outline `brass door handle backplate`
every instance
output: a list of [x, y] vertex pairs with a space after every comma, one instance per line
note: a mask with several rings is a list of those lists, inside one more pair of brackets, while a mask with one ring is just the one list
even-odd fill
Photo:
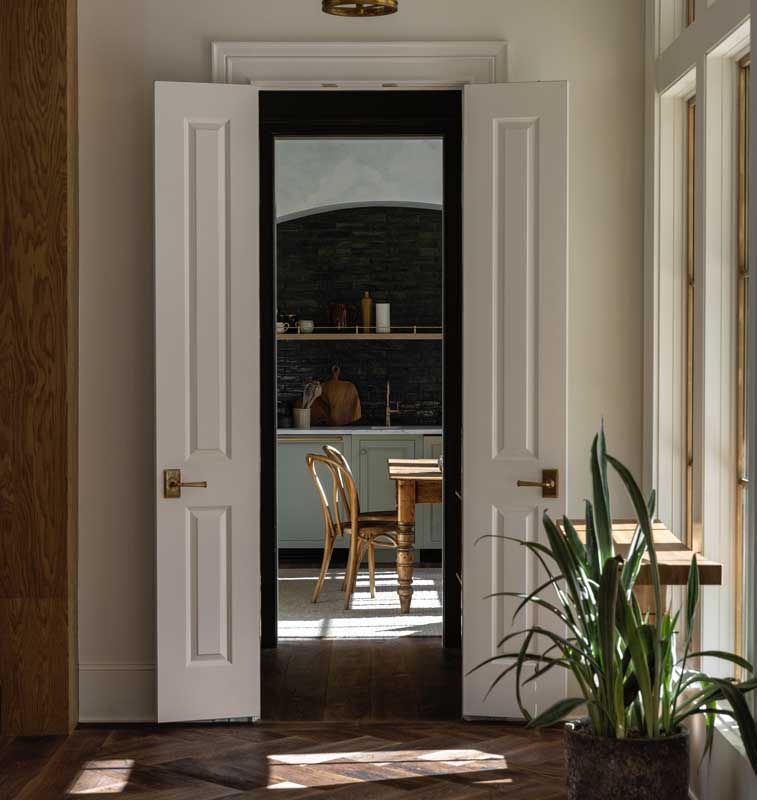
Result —
[[164, 498], [181, 498], [181, 488], [207, 488], [207, 481], [181, 482], [181, 470], [173, 468], [171, 469], [164, 469], [163, 474], [164, 475], [163, 488]]
[[556, 469], [544, 469], [542, 472], [542, 481], [517, 480], [517, 487], [540, 487], [542, 490], [542, 497], [547, 498], [557, 498], [559, 490], [559, 471]]

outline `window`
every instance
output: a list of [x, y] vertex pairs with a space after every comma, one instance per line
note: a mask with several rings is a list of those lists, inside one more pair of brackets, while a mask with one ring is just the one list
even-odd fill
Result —
[[738, 140], [737, 219], [737, 314], [736, 344], [737, 348], [736, 375], [736, 474], [735, 573], [736, 603], [735, 638], [738, 651], [743, 653], [745, 641], [744, 623], [745, 613], [744, 592], [745, 576], [744, 565], [746, 561], [745, 545], [746, 507], [748, 482], [746, 473], [747, 451], [746, 417], [747, 401], [747, 386], [746, 375], [747, 353], [748, 315], [747, 287], [749, 270], [748, 248], [749, 100], [750, 76], [750, 56], [746, 55], [739, 63]]

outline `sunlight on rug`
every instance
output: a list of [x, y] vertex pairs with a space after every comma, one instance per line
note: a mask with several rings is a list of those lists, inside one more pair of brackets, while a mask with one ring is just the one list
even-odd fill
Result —
[[350, 611], [345, 609], [341, 584], [344, 577], [344, 569], [329, 570], [318, 604], [312, 604], [311, 599], [319, 571], [312, 569], [282, 569], [279, 574], [279, 639], [308, 639], [312, 638], [357, 639], [442, 636], [442, 577], [440, 569], [419, 568], [414, 571], [411, 613], [402, 616], [397, 593], [398, 581], [396, 569], [376, 569], [376, 597], [371, 599], [367, 570], [359, 575]]

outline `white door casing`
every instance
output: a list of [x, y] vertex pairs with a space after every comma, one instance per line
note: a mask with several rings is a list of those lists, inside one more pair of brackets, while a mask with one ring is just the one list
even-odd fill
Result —
[[[260, 715], [259, 570], [259, 494], [260, 488], [259, 379], [258, 95], [254, 87], [237, 85], [156, 83], [155, 92], [156, 339], [157, 652], [157, 720], [166, 722]], [[183, 481], [207, 481], [207, 488], [184, 488], [179, 499], [163, 498], [163, 469], [181, 468]]]
[[[497, 533], [524, 539], [544, 540], [541, 518], [545, 509], [554, 517], [566, 511], [567, 446], [568, 85], [562, 81], [527, 84], [477, 85], [464, 88], [463, 509], [463, 674], [497, 652], [497, 642], [508, 632], [534, 624], [554, 628], [553, 617], [532, 605], [511, 624], [516, 598], [483, 599], [490, 592], [534, 590], [545, 578], [533, 554], [516, 543], [493, 538], [476, 541], [482, 534]], [[519, 717], [513, 672], [485, 699], [490, 683], [513, 659], [502, 659], [464, 678], [462, 711], [466, 717]], [[566, 695], [566, 674], [556, 668], [524, 688], [524, 706], [534, 713]], [[517, 488], [517, 479], [540, 480], [544, 468], [560, 470], [559, 498], [544, 500], [539, 488]], [[505, 649], [510, 653], [521, 646], [518, 638]]]

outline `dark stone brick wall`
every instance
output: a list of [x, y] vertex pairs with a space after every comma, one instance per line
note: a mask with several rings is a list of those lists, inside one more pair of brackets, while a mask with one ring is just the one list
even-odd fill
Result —
[[304, 382], [313, 376], [325, 381], [330, 377], [332, 364], [341, 366], [341, 379], [355, 383], [360, 397], [363, 416], [360, 425], [383, 425], [385, 418], [385, 388], [387, 379], [391, 384], [391, 400], [399, 402], [400, 413], [392, 414], [392, 425], [442, 425], [442, 341], [401, 342], [371, 341], [307, 341], [304, 333], [297, 341], [278, 341], [278, 416], [291, 415], [291, 402], [301, 395]]
[[277, 225], [277, 305], [280, 312], [295, 313], [301, 318], [314, 319], [317, 324], [329, 324], [329, 307], [331, 303], [346, 303], [353, 307], [355, 316], [359, 320], [361, 298], [365, 290], [369, 290], [375, 302], [390, 302], [392, 325], [441, 325], [442, 310], [443, 250], [442, 213], [437, 210], [396, 207], [364, 207], [337, 210], [298, 218]]
[[[329, 304], [341, 301], [353, 307], [354, 318], [359, 321], [360, 298], [367, 289], [376, 302], [390, 302], [392, 325], [440, 325], [442, 321], [443, 239], [441, 211], [398, 207], [366, 207], [337, 210], [286, 221], [277, 226], [277, 304], [279, 311], [314, 319], [316, 324], [329, 325]], [[385, 383], [390, 380], [392, 400], [400, 402], [400, 412], [392, 417], [392, 425], [442, 425], [442, 343], [433, 341], [399, 342], [375, 341], [307, 341], [305, 333], [300, 340], [278, 342], [278, 416], [290, 415], [291, 403], [300, 395], [304, 381], [314, 376], [326, 381], [334, 364], [341, 366], [341, 378], [356, 383], [363, 410], [362, 425], [384, 425]]]

